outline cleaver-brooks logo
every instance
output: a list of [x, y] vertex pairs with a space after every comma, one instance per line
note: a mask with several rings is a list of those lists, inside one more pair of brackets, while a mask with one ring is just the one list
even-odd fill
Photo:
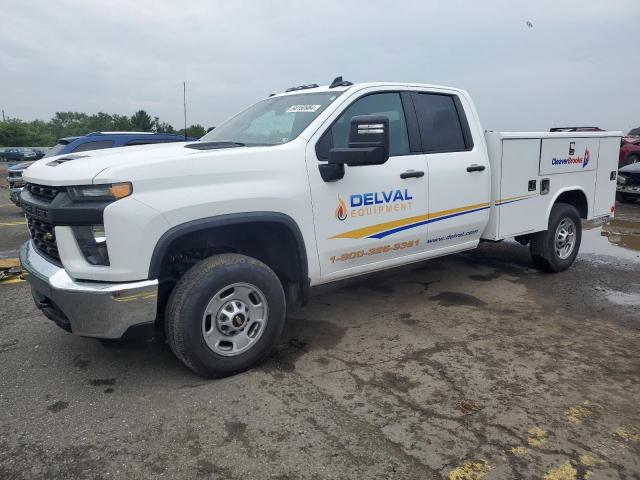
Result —
[[571, 156], [574, 146], [573, 147], [574, 142], [571, 142], [572, 144], [569, 151], [570, 153], [568, 157], [564, 158], [558, 158], [554, 157], [551, 161], [552, 165], [568, 165], [581, 164], [583, 169], [588, 165], [590, 157], [590, 153], [588, 147], [585, 148], [584, 156]]
[[397, 189], [384, 191], [349, 194], [349, 205], [338, 195], [338, 203], [334, 215], [337, 220], [343, 221], [350, 217], [353, 218], [411, 210], [413, 197], [409, 194], [408, 189]]

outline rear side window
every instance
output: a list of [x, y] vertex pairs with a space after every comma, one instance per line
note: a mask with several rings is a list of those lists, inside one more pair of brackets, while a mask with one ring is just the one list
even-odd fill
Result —
[[447, 95], [420, 93], [416, 92], [413, 97], [424, 152], [431, 153], [457, 152], [469, 150], [472, 146], [471, 139], [465, 119], [462, 123], [460, 115], [464, 116], [461, 106], [455, 101], [453, 96]]
[[112, 147], [114, 142], [111, 140], [104, 140], [102, 141], [98, 141], [86, 142], [74, 148], [73, 152], [80, 152], [84, 151], [104, 149]]

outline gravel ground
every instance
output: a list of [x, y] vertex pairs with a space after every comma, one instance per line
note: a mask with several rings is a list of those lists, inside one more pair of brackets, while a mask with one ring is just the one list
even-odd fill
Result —
[[[154, 343], [110, 347], [65, 333], [37, 312], [25, 282], [0, 285], [0, 479], [115, 478], [316, 479], [324, 478], [473, 479], [639, 479], [640, 471], [640, 205], [618, 205], [618, 218], [609, 227], [586, 229], [583, 250], [572, 270], [551, 276], [534, 270], [526, 249], [514, 243], [484, 244], [477, 250], [317, 289], [306, 307], [291, 309], [284, 340], [264, 364], [246, 373], [218, 381], [203, 381], [177, 362], [166, 345]], [[20, 212], [10, 204], [6, 188], [0, 188], [0, 258], [11, 259], [26, 235]]]

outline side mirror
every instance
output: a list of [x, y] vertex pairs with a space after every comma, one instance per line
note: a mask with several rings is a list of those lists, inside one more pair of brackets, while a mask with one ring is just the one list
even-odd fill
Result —
[[378, 115], [363, 115], [352, 117], [350, 125], [349, 145], [348, 148], [334, 148], [330, 150], [329, 164], [356, 166], [375, 165], [379, 165], [385, 163], [389, 157], [389, 120], [387, 117]]

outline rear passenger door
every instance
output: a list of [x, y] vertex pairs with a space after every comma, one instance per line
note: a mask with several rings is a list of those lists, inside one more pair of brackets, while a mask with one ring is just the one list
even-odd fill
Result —
[[488, 159], [480, 141], [474, 141], [474, 136], [479, 139], [482, 134], [475, 125], [468, 122], [465, 110], [471, 112], [470, 104], [465, 105], [466, 99], [454, 94], [435, 92], [413, 92], [412, 97], [419, 127], [422, 148], [425, 153], [428, 172], [429, 231], [426, 246], [428, 252], [442, 251], [442, 253], [470, 248], [478, 241], [489, 217], [490, 181]]

